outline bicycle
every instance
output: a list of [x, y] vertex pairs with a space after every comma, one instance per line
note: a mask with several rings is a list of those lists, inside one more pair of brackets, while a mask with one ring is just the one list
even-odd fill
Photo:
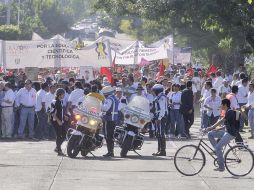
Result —
[[[218, 168], [217, 158], [215, 153], [213, 149], [206, 143], [205, 143], [203, 139], [204, 133], [201, 133], [201, 137], [197, 146], [195, 145], [186, 145], [178, 149], [174, 157], [174, 164], [177, 170], [182, 174], [186, 176], [192, 176], [196, 175], [201, 172], [204, 167], [206, 163], [206, 157], [202, 149], [204, 149], [214, 160], [214, 165]], [[254, 166], [254, 156], [252, 152], [249, 148], [244, 145], [233, 145], [227, 144], [223, 149], [224, 158], [225, 162], [225, 167], [230, 174], [240, 177], [248, 175], [252, 170]], [[224, 155], [227, 145], [229, 148]]]

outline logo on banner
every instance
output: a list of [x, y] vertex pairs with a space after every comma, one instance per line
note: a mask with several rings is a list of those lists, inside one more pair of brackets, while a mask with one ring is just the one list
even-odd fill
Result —
[[105, 43], [101, 42], [97, 42], [99, 43], [96, 43], [96, 47], [95, 51], [96, 51], [98, 55], [98, 59], [106, 59], [107, 55], [106, 51], [106, 47]]

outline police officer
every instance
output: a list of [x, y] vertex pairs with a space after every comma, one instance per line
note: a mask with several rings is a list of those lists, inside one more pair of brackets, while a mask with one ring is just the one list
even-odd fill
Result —
[[167, 102], [167, 98], [165, 94], [164, 93], [164, 89], [163, 85], [159, 84], [155, 84], [152, 89], [153, 92], [155, 96], [155, 99], [153, 103], [154, 109], [154, 115], [157, 139], [158, 139], [158, 152], [153, 154], [155, 156], [166, 156], [166, 141], [165, 136], [166, 118]]
[[108, 153], [102, 156], [106, 157], [114, 157], [114, 141], [113, 137], [115, 128], [116, 127], [116, 123], [118, 119], [118, 106], [119, 102], [115, 95], [114, 96], [115, 90], [110, 86], [105, 86], [101, 91], [101, 93], [105, 96], [106, 100], [104, 101], [103, 102], [102, 110], [103, 114], [103, 125], [104, 135], [106, 140], [108, 152]]

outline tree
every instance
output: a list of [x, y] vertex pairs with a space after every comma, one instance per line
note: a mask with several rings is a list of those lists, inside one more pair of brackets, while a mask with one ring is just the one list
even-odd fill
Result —
[[1, 25], [0, 28], [0, 39], [3, 40], [18, 40], [20, 34], [20, 30], [19, 27], [12, 25]]
[[114, 16], [118, 15], [123, 16], [135, 16], [141, 18], [144, 24], [136, 29], [143, 31], [141, 36], [138, 36], [139, 39], [146, 39], [149, 35], [153, 36], [153, 39], [158, 39], [162, 36], [172, 33], [176, 36], [179, 36], [184, 39], [185, 45], [192, 46], [194, 50], [206, 50], [210, 62], [215, 61], [226, 63], [225, 61], [231, 62], [233, 56], [236, 62], [243, 61], [243, 55], [252, 51], [250, 47], [254, 48], [254, 31], [253, 27], [254, 9], [252, 1], [242, 0], [205, 0], [207, 1], [199, 0], [123, 0], [97, 0], [95, 7], [97, 9], [101, 9]]

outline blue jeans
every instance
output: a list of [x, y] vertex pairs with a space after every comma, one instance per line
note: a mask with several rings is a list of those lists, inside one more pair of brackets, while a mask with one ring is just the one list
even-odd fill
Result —
[[202, 111], [202, 124], [201, 128], [207, 128], [209, 125], [209, 118], [206, 112]]
[[36, 113], [38, 120], [38, 122], [36, 130], [36, 137], [40, 139], [47, 138], [49, 138], [49, 127], [47, 123], [48, 121], [48, 116], [46, 112], [40, 111]]
[[[216, 155], [217, 155], [218, 163], [220, 169], [224, 169], [224, 159], [223, 155], [222, 148], [226, 145], [232, 140], [235, 138], [235, 137], [224, 131], [222, 130], [218, 130], [220, 131], [212, 131], [208, 133], [208, 138], [213, 147], [214, 147]], [[216, 139], [220, 139], [219, 143], [218, 141], [217, 143]]]
[[254, 109], [250, 109], [248, 113], [249, 124], [251, 129], [251, 133], [253, 137], [254, 135]]
[[170, 122], [171, 120], [170, 134], [175, 135], [175, 130], [176, 130], [178, 134], [183, 135], [184, 135], [184, 125], [182, 115], [179, 110], [180, 109], [171, 109], [170, 112]]
[[18, 136], [23, 138], [24, 136], [24, 131], [26, 124], [26, 123], [28, 119], [29, 133], [29, 137], [32, 138], [34, 137], [34, 122], [35, 112], [34, 108], [28, 108], [22, 107], [20, 111], [20, 120], [18, 132]]

